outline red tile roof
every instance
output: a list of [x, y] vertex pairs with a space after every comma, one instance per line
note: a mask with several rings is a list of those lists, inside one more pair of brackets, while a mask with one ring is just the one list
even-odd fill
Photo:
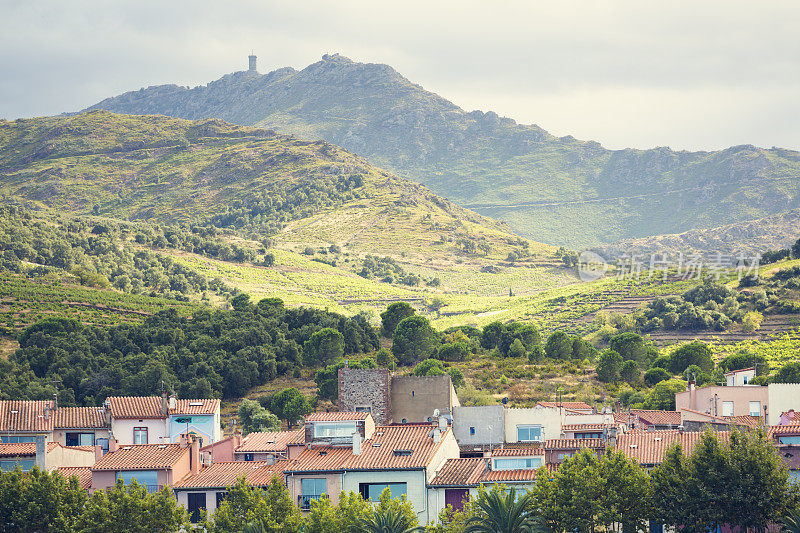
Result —
[[550, 439], [545, 442], [545, 449], [562, 450], [580, 449], [584, 448], [601, 449], [605, 448], [605, 443], [603, 439], [599, 438], [593, 438], [589, 439]]
[[175, 464], [186, 454], [190, 453], [189, 448], [183, 448], [178, 444], [153, 444], [149, 445], [140, 445], [122, 446], [115, 452], [106, 453], [100, 460], [95, 463], [93, 470], [142, 470], [169, 469]]
[[501, 448], [496, 448], [492, 450], [492, 457], [520, 457], [544, 455], [544, 447], [540, 446], [529, 446], [531, 445], [522, 446], [506, 445]]
[[173, 485], [173, 489], [222, 488], [234, 485], [239, 477], [245, 476], [248, 485], [262, 487], [268, 485], [275, 476], [281, 476], [283, 469], [290, 465], [288, 461], [280, 461], [271, 464], [265, 461], [237, 461], [233, 462], [217, 462], [203, 469], [196, 475], [187, 477]]
[[480, 478], [488, 467], [485, 459], [481, 458], [455, 458], [453, 459], [448, 459], [436, 474], [436, 475], [429, 485], [434, 486], [477, 486]]
[[80, 487], [85, 490], [90, 490], [92, 483], [92, 471], [91, 467], [59, 467], [58, 470], [61, 475], [68, 479], [73, 476], [77, 477]]
[[162, 412], [162, 400], [158, 397], [153, 396], [151, 397], [110, 397], [106, 399], [110, 406], [112, 416], [116, 418], [138, 419], [149, 418], [167, 418]]
[[[440, 446], [442, 441], [448, 436], [449, 428], [444, 432], [439, 443], [434, 442], [430, 435], [435, 427], [430, 425], [401, 425], [399, 426], [378, 426], [371, 439], [366, 440], [361, 444], [361, 455], [353, 455], [351, 447], [311, 447], [301, 452], [287, 472], [327, 470], [371, 470], [420, 469], [426, 467]], [[325, 451], [325, 455], [320, 455], [319, 451]]]
[[302, 450], [294, 459], [290, 461], [290, 465], [284, 469], [287, 474], [302, 472], [333, 471], [341, 471], [346, 461], [353, 455], [351, 447], [317, 446], [312, 446]]
[[508, 482], [531, 481], [536, 479], [538, 469], [516, 469], [512, 470], [488, 470], [483, 473], [478, 482], [486, 482], [497, 483]]
[[796, 435], [800, 435], [800, 422], [793, 422], [793, 423], [781, 425], [774, 426], [770, 426], [769, 431], [769, 436], [781, 436]]
[[759, 427], [764, 424], [763, 418], [747, 415], [740, 415], [742, 416], [725, 417], [725, 419], [731, 423], [739, 426], [743, 426], [753, 428]]
[[51, 413], [52, 401], [28, 401], [6, 400], [0, 402], [0, 431], [7, 432], [18, 432], [41, 433], [51, 432], [53, 429], [53, 417]]
[[570, 401], [559, 402], [541, 401], [537, 403], [538, 406], [547, 407], [562, 407], [566, 409], [575, 410], [593, 410], [593, 407], [588, 404], [584, 402], [568, 402]]
[[630, 409], [632, 414], [639, 418], [640, 421], [647, 425], [666, 425], [678, 427], [681, 423], [681, 414], [677, 411], [651, 410]]
[[[15, 456], [36, 455], [36, 443], [0, 443], [0, 456]], [[67, 449], [73, 449], [94, 452], [94, 447], [86, 446], [81, 446], [67, 447], [55, 442], [47, 442], [47, 453], [52, 452], [55, 448], [59, 447]]]
[[[658, 430], [656, 431], [648, 431], [628, 433], [617, 437], [616, 449], [630, 458], [636, 460], [641, 464], [646, 465], [660, 464], [663, 460], [666, 450], [675, 444], [680, 444], [685, 455], [690, 455], [705, 432], [680, 432], [676, 430]], [[715, 432], [718, 439], [729, 439], [729, 432]]]
[[59, 407], [54, 414], [54, 420], [53, 424], [54, 428], [105, 428], [109, 426], [106, 423], [105, 413], [102, 408], [92, 407]]
[[305, 418], [305, 422], [330, 421], [341, 421], [362, 420], [366, 420], [368, 416], [371, 416], [369, 412], [360, 411], [362, 412], [336, 411], [338, 412], [317, 412], [309, 414]]
[[220, 403], [220, 399], [178, 399], [176, 402], [176, 407], [173, 409], [169, 409], [169, 414], [176, 415], [191, 415], [214, 414], [219, 410]]
[[298, 442], [304, 430], [296, 431], [274, 432], [263, 432], [251, 433], [244, 438], [240, 446], [235, 449], [235, 453], [256, 452], [281, 452], [286, 451], [287, 444]]
[[562, 431], [569, 432], [601, 432], [605, 429], [610, 429], [617, 428], [619, 424], [610, 424], [594, 423], [590, 424], [564, 424], [562, 427]]

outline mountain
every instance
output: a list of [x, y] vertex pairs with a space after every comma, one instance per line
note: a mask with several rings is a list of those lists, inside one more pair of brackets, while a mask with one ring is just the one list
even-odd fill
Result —
[[788, 212], [755, 220], [727, 225], [716, 228], [693, 230], [678, 234], [660, 235], [628, 240], [593, 248], [593, 251], [607, 258], [621, 257], [626, 254], [638, 254], [645, 255], [666, 253], [672, 255], [680, 253], [717, 253], [735, 256], [740, 253], [748, 256], [768, 250], [788, 249], [800, 236], [800, 208]]
[[608, 150], [596, 142], [554, 136], [537, 126], [520, 124], [491, 112], [467, 111], [413, 83], [387, 65], [358, 63], [338, 55], [328, 55], [301, 71], [286, 67], [263, 75], [253, 72], [236, 72], [204, 86], [191, 88], [168, 85], [149, 87], [104, 100], [90, 108], [135, 114], [161, 114], [192, 119], [216, 117], [238, 124], [266, 127], [305, 138], [322, 139], [340, 145], [376, 164], [424, 184], [438, 194], [485, 215], [506, 221], [516, 232], [541, 242], [580, 248], [630, 239], [735, 224], [800, 208], [800, 152], [743, 145], [712, 152], [675, 151], [668, 148]]

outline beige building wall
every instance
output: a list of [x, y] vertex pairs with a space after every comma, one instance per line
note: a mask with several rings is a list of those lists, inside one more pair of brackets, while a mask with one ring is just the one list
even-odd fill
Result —
[[109, 438], [110, 434], [110, 430], [106, 428], [97, 428], [93, 429], [58, 429], [53, 431], [50, 442], [57, 442], [66, 447], [66, 433], [94, 433], [95, 437], [95, 440], [99, 438]]
[[434, 414], [434, 410], [438, 409], [441, 415], [452, 415], [452, 407], [459, 405], [458, 400], [449, 375], [442, 376], [393, 376], [391, 380], [390, 393], [392, 422], [397, 423], [414, 423], [427, 422]]
[[764, 406], [768, 405], [768, 391], [766, 386], [709, 386], [676, 393], [676, 410], [689, 409], [721, 417], [726, 416], [725, 409], [725, 402], [732, 402], [733, 409], [732, 416], [745, 416], [750, 414], [750, 402], [759, 402], [761, 407], [760, 411], [763, 416]]
[[346, 472], [343, 477], [343, 490], [347, 492], [351, 491], [359, 493], [359, 483], [406, 483], [406, 493], [408, 501], [412, 504], [420, 524], [428, 522], [427, 487], [428, 475], [424, 469], [419, 470], [387, 471]]
[[448, 459], [458, 458], [460, 455], [460, 448], [452, 430], [447, 430], [442, 436], [441, 444], [436, 452], [429, 462], [426, 473], [428, 482], [432, 481], [438, 471]]
[[47, 453], [45, 461], [46, 469], [51, 471], [62, 467], [89, 467], [93, 466], [96, 460], [96, 454], [95, 450], [84, 450], [73, 448], [64, 448], [59, 446]]
[[206, 493], [206, 510], [209, 517], [213, 515], [217, 508], [216, 501], [217, 503], [217, 493], [223, 493], [227, 492], [227, 489], [199, 489], [183, 490], [176, 491], [176, 497], [178, 504], [183, 506], [184, 508], [188, 508], [188, 493]]
[[771, 384], [767, 386], [768, 392], [768, 418], [767, 423], [770, 425], [778, 425], [781, 413], [793, 409], [800, 412], [800, 384]]
[[164, 444], [169, 443], [167, 423], [167, 419], [120, 419], [112, 418], [111, 428], [111, 432], [118, 443], [121, 446], [134, 444], [133, 439], [134, 428], [141, 427], [148, 427], [148, 444]]
[[325, 474], [286, 474], [286, 484], [289, 490], [292, 500], [295, 505], [299, 505], [299, 498], [302, 494], [302, 479], [325, 479], [327, 494], [331, 501], [334, 505], [338, 503], [340, 494], [342, 490], [342, 473], [329, 473]]
[[549, 439], [556, 439], [560, 438], [562, 430], [562, 408], [554, 407], [539, 407], [535, 408], [510, 408], [505, 410], [505, 443], [514, 443], [518, 442], [517, 435], [517, 426], [522, 425], [538, 425], [542, 427], [542, 441]]

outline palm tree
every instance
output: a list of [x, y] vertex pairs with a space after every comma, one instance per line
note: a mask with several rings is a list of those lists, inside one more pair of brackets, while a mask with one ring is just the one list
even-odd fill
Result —
[[375, 513], [369, 518], [360, 520], [361, 531], [368, 533], [419, 533], [424, 531], [424, 528], [414, 524], [412, 520], [406, 516], [398, 509], [389, 508], [384, 510], [376, 509]]
[[253, 522], [246, 524], [243, 529], [243, 533], [266, 533], [267, 529], [262, 521], [258, 520]]
[[516, 491], [512, 488], [508, 492], [495, 487], [491, 492], [482, 492], [475, 503], [476, 509], [476, 514], [468, 519], [464, 533], [545, 533], [550, 530], [534, 515], [527, 510], [530, 498], [528, 493], [516, 499]]
[[783, 519], [781, 523], [782, 523], [784, 531], [791, 533], [800, 533], [800, 509], [795, 509], [787, 514]]

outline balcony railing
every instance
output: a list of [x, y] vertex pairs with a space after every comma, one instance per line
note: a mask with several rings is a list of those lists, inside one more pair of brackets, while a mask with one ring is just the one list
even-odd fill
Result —
[[322, 494], [308, 495], [305, 494], [298, 496], [298, 506], [301, 510], [306, 511], [310, 510], [311, 501], [315, 500], [319, 500], [322, 496]]

